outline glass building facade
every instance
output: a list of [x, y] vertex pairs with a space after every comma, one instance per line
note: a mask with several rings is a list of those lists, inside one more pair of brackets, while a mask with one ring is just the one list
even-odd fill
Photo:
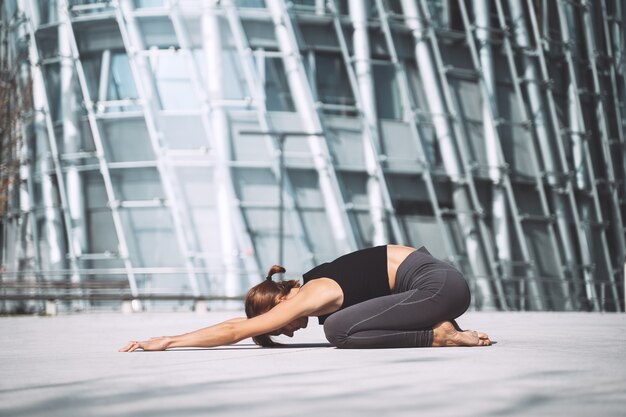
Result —
[[[624, 23], [626, 12], [620, 1], [538, 0], [301, 0], [110, 0], [3, 0], [2, 5], [2, 54], [17, 83], [16, 99], [23, 107], [12, 137], [3, 129], [4, 158], [19, 161], [19, 169], [3, 171], [2, 282], [49, 282], [127, 282], [132, 295], [184, 293], [199, 297], [239, 296], [260, 280], [271, 264], [283, 263], [290, 278], [348, 251], [388, 242], [426, 248], [460, 268], [473, 288], [474, 309], [624, 311], [625, 212], [625, 135], [626, 71]], [[1, 309], [9, 311], [19, 302], [2, 299]], [[141, 308], [153, 308], [155, 301], [145, 301]]]

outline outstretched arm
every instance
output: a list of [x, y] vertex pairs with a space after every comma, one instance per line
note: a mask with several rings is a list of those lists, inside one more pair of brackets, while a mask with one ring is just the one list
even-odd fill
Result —
[[311, 315], [325, 306], [336, 301], [331, 293], [322, 289], [323, 282], [316, 283], [312, 282], [305, 286], [292, 298], [281, 302], [265, 313], [250, 319], [242, 318], [237, 318], [191, 332], [176, 336], [166, 336], [154, 338], [146, 341], [132, 341], [118, 351], [123, 352], [131, 352], [138, 349], [149, 350], [162, 350], [178, 347], [212, 347], [236, 343], [249, 337], [270, 333], [283, 327], [297, 318]]
[[173, 336], [168, 336], [154, 337], [145, 341], [134, 341], [130, 342], [125, 346], [119, 349], [119, 352], [131, 352], [140, 349], [147, 351], [165, 350], [169, 348], [180, 347], [211, 347], [235, 343], [239, 341], [234, 339], [234, 324], [248, 319], [240, 317], [231, 319], [215, 325], [203, 328], [184, 334]]

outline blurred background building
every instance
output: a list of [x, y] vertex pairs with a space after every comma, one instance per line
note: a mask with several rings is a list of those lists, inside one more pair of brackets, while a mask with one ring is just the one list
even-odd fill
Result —
[[290, 278], [348, 251], [388, 243], [422, 246], [463, 270], [474, 292], [474, 309], [624, 311], [625, 211], [625, 137], [626, 70], [623, 2], [616, 0], [291, 0], [102, 0], [2, 0], [2, 237], [1, 310], [39, 310], [52, 283], [63, 283], [79, 295], [63, 305], [77, 310], [116, 303], [80, 295], [102, 283], [119, 282], [137, 302], [134, 308], [153, 309], [166, 299], [186, 306], [193, 299], [243, 295], [275, 263], [284, 264]]

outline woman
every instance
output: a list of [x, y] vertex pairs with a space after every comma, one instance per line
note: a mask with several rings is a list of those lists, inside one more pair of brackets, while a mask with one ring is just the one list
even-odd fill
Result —
[[271, 336], [284, 335], [292, 337], [295, 331], [307, 326], [309, 316], [317, 316], [330, 343], [339, 348], [377, 348], [463, 346], [484, 346], [492, 344], [486, 334], [473, 331], [461, 331], [453, 320], [466, 311], [470, 303], [470, 290], [462, 274], [452, 266], [435, 258], [423, 247], [419, 249], [395, 245], [386, 245], [359, 250], [318, 266], [303, 275], [304, 286], [296, 280], [274, 282], [271, 278], [273, 274], [286, 271], [281, 266], [272, 266], [265, 281], [248, 290], [245, 301], [246, 318], [235, 318], [213, 326], [176, 336], [163, 336], [144, 341], [134, 341], [121, 348], [121, 352], [131, 352], [137, 349], [150, 350], [162, 350], [178, 347], [210, 347], [233, 344], [251, 336], [260, 346], [274, 346]]

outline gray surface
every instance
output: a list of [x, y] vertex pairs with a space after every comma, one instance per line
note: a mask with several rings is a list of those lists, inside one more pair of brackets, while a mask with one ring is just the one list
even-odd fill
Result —
[[[498, 343], [493, 347], [397, 349], [358, 351], [319, 346], [296, 346], [280, 349], [260, 349], [246, 341], [231, 347], [160, 352], [118, 353], [116, 349], [130, 339], [184, 332], [241, 314], [233, 313], [210, 313], [203, 315], [184, 313], [146, 313], [125, 316], [111, 313], [45, 317], [0, 317], [0, 416], [127, 416], [251, 415], [256, 416], [347, 415], [389, 415], [488, 416], [492, 415], [597, 416], [624, 416], [626, 408], [626, 315], [571, 313], [469, 313], [459, 320], [460, 326], [484, 330]], [[288, 342], [296, 344], [325, 344], [321, 326], [311, 319], [308, 326]]]

